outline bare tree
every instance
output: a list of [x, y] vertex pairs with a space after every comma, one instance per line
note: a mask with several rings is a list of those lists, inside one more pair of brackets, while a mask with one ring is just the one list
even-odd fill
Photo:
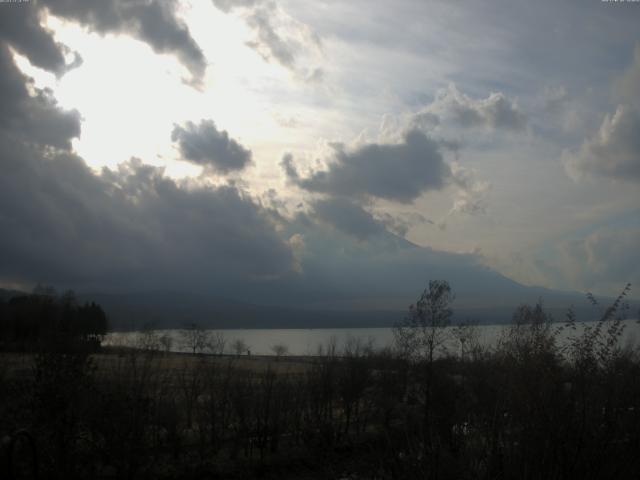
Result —
[[480, 347], [479, 340], [479, 331], [477, 322], [461, 322], [454, 326], [451, 331], [453, 337], [459, 343], [460, 349], [460, 357], [463, 361], [470, 352], [473, 355], [478, 352]]
[[221, 332], [212, 332], [209, 336], [208, 350], [215, 355], [221, 355], [224, 353], [227, 341], [223, 333]]
[[429, 287], [423, 291], [417, 302], [409, 307], [409, 315], [401, 321], [396, 323], [393, 330], [396, 344], [401, 352], [411, 357], [423, 358], [432, 363], [437, 350], [445, 350], [448, 333], [445, 328], [450, 325], [453, 312], [449, 305], [455, 297], [448, 282], [441, 280], [433, 280], [429, 282]]
[[135, 343], [136, 348], [147, 351], [160, 351], [160, 337], [151, 324], [145, 324], [140, 332], [138, 332], [137, 337]]
[[287, 345], [280, 343], [282, 344], [276, 344], [272, 346], [271, 347], [272, 352], [275, 354], [277, 359], [285, 355], [287, 355], [289, 350]]
[[248, 351], [248, 346], [244, 340], [239, 338], [233, 341], [231, 346], [234, 353], [238, 356], [242, 355], [243, 353]]
[[434, 416], [434, 357], [437, 350], [446, 351], [446, 345], [449, 335], [445, 327], [449, 326], [453, 312], [449, 304], [455, 299], [448, 282], [441, 280], [432, 280], [414, 305], [410, 305], [408, 317], [394, 326], [394, 337], [401, 353], [408, 357], [418, 361], [420, 381], [424, 396], [423, 409], [423, 425], [424, 445], [425, 449], [431, 448], [435, 421]]
[[210, 344], [210, 333], [202, 327], [196, 323], [192, 323], [185, 326], [185, 327], [181, 332], [181, 342], [183, 347], [195, 354], [201, 353], [207, 349]]
[[173, 340], [171, 336], [167, 333], [165, 333], [160, 336], [159, 341], [160, 344], [163, 350], [167, 353], [171, 351], [171, 348], [173, 344]]

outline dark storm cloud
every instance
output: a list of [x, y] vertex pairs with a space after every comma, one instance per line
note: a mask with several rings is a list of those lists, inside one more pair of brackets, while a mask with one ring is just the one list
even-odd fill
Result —
[[291, 157], [285, 156], [282, 163], [289, 179], [299, 187], [308, 191], [332, 195], [362, 197], [366, 196], [406, 203], [410, 203], [426, 191], [443, 188], [451, 176], [450, 168], [444, 161], [437, 143], [420, 131], [409, 131], [405, 136], [402, 142], [397, 144], [368, 144], [351, 151], [336, 146], [333, 162], [324, 171], [315, 171], [305, 178], [300, 177], [292, 162]]
[[47, 91], [34, 88], [35, 96], [30, 96], [26, 86], [27, 80], [24, 76], [15, 66], [8, 48], [0, 43], [0, 128], [4, 133], [22, 141], [61, 148], [69, 148], [72, 138], [80, 135], [80, 114], [76, 111], [62, 111], [56, 108], [55, 102]]
[[314, 218], [328, 224], [342, 232], [355, 237], [360, 240], [364, 240], [373, 235], [384, 232], [384, 226], [376, 220], [370, 213], [365, 210], [358, 204], [348, 199], [341, 197], [322, 199], [312, 203], [313, 213]]
[[229, 283], [286, 274], [292, 266], [292, 255], [288, 246], [276, 233], [266, 214], [249, 198], [234, 187], [188, 188], [163, 176], [161, 170], [133, 160], [115, 172], [107, 171], [96, 177], [78, 157], [62, 152], [45, 159], [37, 148], [12, 144], [4, 137], [1, 161], [3, 173], [0, 182], [0, 227], [3, 233], [0, 243], [0, 278], [27, 282], [43, 281], [106, 288], [120, 287], [213, 288]]
[[192, 122], [188, 122], [183, 126], [176, 125], [171, 136], [172, 141], [177, 142], [181, 153], [184, 159], [193, 163], [204, 166], [218, 172], [225, 173], [235, 170], [241, 170], [251, 162], [251, 151], [247, 149], [230, 137], [226, 131], [219, 131], [212, 120], [203, 120], [197, 125]]
[[179, 59], [190, 71], [196, 82], [202, 79], [206, 66], [206, 61], [202, 51], [192, 37], [187, 26], [176, 16], [176, 0], [41, 0], [40, 4], [46, 6], [53, 15], [76, 21], [101, 34], [112, 33], [127, 33], [149, 44], [156, 53], [170, 53], [176, 55]]
[[89, 288], [226, 288], [257, 279], [273, 278], [288, 273], [293, 266], [293, 257], [289, 246], [277, 233], [270, 213], [255, 203], [246, 193], [232, 186], [216, 187], [183, 184], [165, 177], [161, 168], [147, 166], [134, 159], [114, 171], [105, 169], [97, 176], [81, 159], [70, 151], [69, 139], [79, 132], [78, 115], [60, 110], [41, 91], [34, 97], [26, 95], [25, 78], [17, 69], [5, 47], [0, 52], [0, 90], [4, 96], [1, 108], [12, 115], [1, 115], [0, 128], [0, 281], [31, 283], [39, 281]]
[[[15, 284], [51, 283], [84, 291], [147, 291], [152, 290], [195, 291], [271, 304], [330, 306], [365, 300], [385, 305], [406, 305], [424, 284], [426, 271], [433, 278], [449, 278], [463, 294], [470, 284], [494, 289], [504, 296], [505, 280], [477, 266], [475, 258], [420, 249], [388, 233], [356, 203], [335, 199], [319, 202], [311, 216], [300, 215], [275, 227], [276, 218], [235, 187], [190, 186], [165, 177], [162, 170], [133, 160], [114, 170], [105, 169], [97, 176], [82, 159], [70, 151], [69, 140], [79, 132], [78, 116], [61, 110], [41, 91], [34, 97], [25, 94], [27, 78], [18, 71], [4, 46], [0, 58], [1, 108], [13, 115], [0, 118], [0, 282]], [[341, 154], [352, 170], [368, 147], [349, 154]], [[436, 147], [418, 135], [417, 145], [426, 142], [431, 146], [417, 150], [432, 152]], [[396, 148], [402, 152], [415, 142], [410, 137]], [[327, 228], [328, 221], [313, 221], [316, 214], [330, 221], [334, 228]], [[375, 181], [370, 190], [377, 192], [379, 179]], [[358, 240], [371, 234], [371, 243]], [[373, 148], [390, 154], [383, 145]], [[58, 127], [68, 121], [71, 127]], [[336, 231], [341, 227], [347, 236]]]
[[0, 40], [9, 43], [17, 51], [28, 58], [33, 65], [60, 75], [64, 72], [66, 66], [63, 51], [64, 47], [55, 41], [51, 32], [43, 28], [40, 24], [41, 13], [34, 1], [29, 3], [3, 3], [0, 18]]

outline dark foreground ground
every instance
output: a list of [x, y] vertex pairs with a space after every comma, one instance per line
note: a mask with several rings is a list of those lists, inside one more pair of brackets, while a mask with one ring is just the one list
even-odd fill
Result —
[[301, 357], [192, 355], [133, 349], [106, 349], [100, 353], [64, 355], [60, 354], [0, 353], [3, 454], [2, 472], [21, 478], [33, 478], [36, 469], [43, 478], [277, 478], [289, 479], [362, 478], [357, 472], [369, 471], [375, 459], [375, 435], [363, 431], [357, 442], [349, 441], [328, 445], [326, 439], [317, 444], [295, 437], [285, 417], [292, 414], [291, 408], [311, 375], [329, 359], [335, 363], [346, 361], [332, 353], [323, 358]]
[[416, 478], [463, 479], [529, 478], [540, 479], [638, 478], [640, 474], [640, 360], [639, 351], [620, 348], [615, 323], [611, 320], [576, 337], [562, 348], [556, 346], [554, 329], [549, 323], [535, 321], [515, 324], [492, 352], [473, 344], [473, 334], [465, 338], [465, 358], [443, 356], [433, 359], [422, 350], [412, 357], [390, 352], [373, 352], [356, 342], [339, 354], [330, 348], [315, 358], [238, 357], [171, 354], [139, 349], [111, 350], [101, 352], [42, 350], [38, 353], [5, 353], [0, 355], [0, 434], [3, 438], [1, 478], [32, 478], [36, 468], [40, 478], [122, 478], [411, 479]]

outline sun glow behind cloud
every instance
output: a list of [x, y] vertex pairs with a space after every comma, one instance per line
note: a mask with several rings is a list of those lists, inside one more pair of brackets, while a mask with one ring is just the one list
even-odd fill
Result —
[[[82, 133], [73, 143], [74, 149], [96, 171], [104, 166], [112, 168], [134, 156], [152, 165], [165, 167], [165, 173], [174, 178], [199, 176], [202, 168], [180, 160], [179, 153], [170, 138], [175, 124], [212, 119], [217, 127], [252, 151], [254, 161], [241, 175], [244, 186], [258, 195], [271, 188], [282, 188], [284, 184], [278, 164], [284, 152], [292, 150], [312, 154], [318, 141], [337, 140], [333, 132], [345, 123], [344, 113], [321, 104], [327, 95], [327, 86], [308, 82], [300, 72], [266, 59], [248, 44], [256, 38], [242, 12], [222, 13], [209, 2], [194, 2], [180, 5], [178, 12], [202, 50], [208, 66], [200, 88], [188, 84], [189, 72], [173, 54], [156, 54], [149, 45], [126, 34], [99, 35], [76, 23], [49, 15], [45, 20], [46, 27], [54, 32], [56, 40], [80, 56], [83, 62], [59, 78], [31, 65], [26, 57], [16, 55], [21, 71], [34, 78], [37, 88], [50, 88], [56, 100], [64, 109], [77, 109], [82, 117]], [[278, 24], [280, 34], [295, 36], [309, 29], [278, 10], [284, 21]], [[296, 58], [303, 72], [309, 70], [322, 53], [316, 45]], [[74, 53], [69, 53], [68, 64], [73, 61]], [[290, 191], [281, 191], [282, 196], [289, 197]], [[349, 141], [349, 136], [338, 140]]]
[[180, 161], [171, 140], [171, 131], [176, 123], [213, 119], [219, 127], [254, 151], [254, 156], [260, 156], [260, 143], [265, 145], [265, 154], [276, 157], [279, 149], [271, 144], [287, 129], [274, 112], [272, 103], [263, 91], [275, 88], [286, 89], [293, 82], [290, 73], [278, 65], [266, 62], [246, 44], [251, 35], [245, 23], [232, 15], [224, 15], [209, 4], [199, 3], [183, 10], [184, 19], [202, 48], [210, 66], [200, 90], [187, 84], [188, 72], [173, 56], [155, 54], [147, 44], [124, 35], [100, 35], [90, 32], [76, 24], [49, 17], [46, 25], [55, 32], [56, 39], [80, 55], [83, 60], [81, 65], [57, 79], [51, 74], [31, 66], [26, 58], [16, 55], [20, 69], [34, 79], [37, 88], [50, 88], [59, 104], [66, 109], [77, 109], [82, 117], [82, 132], [80, 138], [74, 140], [74, 148], [93, 168], [112, 167], [132, 157], [138, 157], [148, 163], [166, 167], [167, 174], [174, 177], [192, 176], [200, 174], [200, 168]]
[[[600, 178], [597, 189], [567, 177], [561, 159], [590, 154], [605, 115], [612, 115], [623, 102], [628, 113], [638, 100], [620, 97], [609, 105], [611, 87], [624, 70], [637, 71], [629, 62], [638, 33], [607, 5], [579, 9], [584, 21], [575, 23], [575, 40], [558, 42], [554, 35], [540, 35], [539, 25], [548, 23], [547, 10], [532, 8], [534, 30], [493, 14], [491, 10], [436, 1], [428, 6], [413, 0], [387, 5], [354, 0], [348, 7], [288, 0], [227, 3], [183, 0], [171, 7], [174, 34], [187, 26], [189, 42], [145, 37], [135, 19], [114, 24], [107, 35], [93, 34], [97, 24], [74, 15], [44, 19], [60, 44], [67, 46], [66, 63], [73, 64], [76, 51], [84, 62], [58, 77], [32, 66], [26, 56], [48, 68], [22, 44], [8, 41], [21, 71], [34, 78], [34, 87], [50, 89], [52, 97], [65, 109], [76, 109], [82, 117], [82, 132], [72, 147], [97, 172], [103, 165], [113, 168], [133, 157], [162, 168], [173, 178], [199, 177], [203, 167], [180, 160], [180, 152], [170, 136], [178, 124], [209, 122], [252, 154], [247, 166], [222, 175], [214, 170], [193, 182], [234, 183], [258, 197], [298, 212], [297, 205], [318, 199], [287, 181], [279, 164], [285, 153], [291, 153], [302, 176], [327, 169], [338, 143], [350, 151], [371, 144], [384, 145], [398, 141], [409, 126], [419, 127], [440, 144], [445, 159], [477, 173], [477, 182], [457, 181], [438, 191], [426, 192], [407, 205], [377, 199], [361, 206], [393, 231], [418, 244], [452, 252], [481, 252], [492, 266], [510, 274], [508, 255], [532, 256], [538, 250], [590, 225], [605, 226], [609, 215], [635, 216], [638, 185]], [[567, 7], [558, 12], [558, 21], [577, 15], [577, 10]], [[599, 41], [584, 49], [592, 35], [600, 35]], [[621, 28], [606, 27], [607, 15]], [[602, 29], [584, 29], [580, 25], [602, 25]], [[467, 38], [480, 39], [470, 49]], [[513, 277], [530, 283], [518, 272]]]

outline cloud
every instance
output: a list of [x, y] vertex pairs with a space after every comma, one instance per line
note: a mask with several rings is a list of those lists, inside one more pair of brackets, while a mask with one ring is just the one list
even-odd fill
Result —
[[188, 27], [178, 18], [176, 12], [177, 4], [175, 0], [41, 0], [38, 4], [47, 8], [53, 15], [78, 22], [92, 30], [101, 34], [112, 33], [126, 33], [149, 44], [156, 53], [167, 53], [175, 55], [189, 70], [193, 78], [193, 82], [197, 84], [202, 80], [206, 67], [206, 60], [202, 51], [190, 34]]
[[294, 265], [291, 249], [276, 232], [266, 212], [254, 203], [248, 195], [233, 187], [186, 186], [165, 177], [160, 169], [132, 160], [115, 171], [107, 170], [95, 177], [80, 158], [62, 152], [44, 160], [37, 149], [14, 146], [12, 150], [4, 139], [1, 163], [4, 172], [0, 184], [0, 227], [3, 233], [0, 243], [0, 278], [19, 279], [25, 283], [41, 281], [79, 286], [83, 288], [177, 288], [206, 290], [250, 283], [254, 279], [275, 277], [289, 273]]
[[464, 214], [473, 216], [478, 215], [485, 214], [487, 208], [485, 199], [467, 191], [462, 191], [455, 200], [449, 214]]
[[279, 214], [287, 214], [289, 209], [287, 202], [280, 197], [276, 189], [270, 188], [265, 192], [261, 195], [261, 199], [262, 203], [275, 212]]
[[55, 41], [52, 32], [42, 27], [41, 22], [41, 13], [35, 2], [15, 3], [8, 2], [2, 5], [2, 13], [0, 17], [0, 40], [8, 43], [17, 51], [28, 58], [33, 65], [60, 75], [65, 71], [67, 67], [64, 56], [64, 47]]
[[114, 170], [104, 169], [98, 176], [70, 148], [69, 140], [79, 132], [79, 121], [76, 115], [60, 110], [42, 91], [31, 97], [26, 92], [27, 78], [18, 71], [5, 46], [0, 51], [0, 76], [3, 114], [0, 123], [0, 245], [0, 281], [28, 284], [41, 281], [89, 290], [94, 289], [136, 289], [177, 288], [224, 292], [252, 282], [261, 282], [291, 273], [295, 263], [290, 245], [278, 233], [276, 227], [277, 218], [259, 205], [245, 192], [234, 186], [213, 187], [193, 180], [179, 182], [166, 177], [162, 168], [145, 165], [135, 158]]
[[629, 219], [622, 223], [618, 221], [609, 225], [593, 226], [587, 233], [583, 233], [559, 240], [557, 238], [534, 251], [523, 250], [516, 254], [496, 256], [488, 262], [510, 277], [530, 285], [543, 285], [563, 291], [573, 290], [614, 296], [618, 295], [627, 283], [633, 284], [632, 297], [639, 298], [637, 286], [640, 285], [640, 268], [637, 261], [637, 247], [640, 243], [640, 229], [634, 216], [630, 215]]
[[572, 86], [568, 87], [561, 83], [547, 85], [537, 96], [533, 104], [537, 112], [537, 117], [532, 123], [536, 137], [564, 146], [571, 145], [583, 138], [585, 132], [593, 128], [593, 118], [597, 111], [590, 101], [594, 98], [592, 92]]
[[434, 225], [433, 221], [416, 212], [411, 212], [408, 214], [396, 214], [392, 215], [386, 212], [379, 212], [375, 214], [375, 219], [379, 222], [389, 231], [401, 237], [406, 237], [411, 227], [418, 224], [427, 224]]
[[391, 232], [403, 238], [407, 235], [411, 227], [419, 223], [435, 224], [417, 212], [408, 214], [390, 213], [381, 208], [372, 208], [377, 201], [391, 201], [403, 204], [411, 204], [425, 192], [440, 190], [446, 187], [452, 187], [456, 190], [453, 207], [443, 216], [458, 215], [480, 215], [486, 213], [488, 193], [492, 187], [489, 183], [479, 179], [474, 171], [464, 167], [457, 162], [445, 162], [442, 152], [443, 148], [453, 148], [458, 146], [434, 140], [421, 131], [412, 130], [404, 132], [400, 141], [395, 143], [366, 143], [349, 150], [341, 143], [331, 144], [332, 152], [327, 166], [304, 175], [299, 172], [290, 153], [284, 154], [280, 164], [290, 183], [308, 192], [321, 195], [321, 200], [313, 200], [314, 218], [360, 240], [369, 240], [380, 233]]
[[423, 110], [412, 115], [409, 120], [409, 124], [410, 128], [418, 129], [424, 131], [429, 131], [436, 127], [440, 124], [440, 117], [434, 113], [427, 111]]
[[256, 32], [256, 40], [246, 43], [251, 47], [257, 51], [266, 61], [274, 60], [287, 68], [293, 68], [295, 61], [295, 56], [293, 46], [277, 33], [274, 27], [272, 19], [273, 15], [272, 8], [266, 7], [261, 7], [256, 9], [247, 17], [248, 25]]
[[597, 279], [620, 282], [620, 288], [624, 282], [637, 282], [640, 278], [640, 269], [637, 263], [637, 249], [640, 244], [640, 228], [615, 229], [604, 229], [596, 231], [587, 237], [583, 243], [583, 254], [586, 259], [589, 270]]
[[4, 133], [24, 142], [33, 143], [43, 146], [51, 146], [59, 148], [71, 148], [71, 139], [80, 135], [80, 114], [76, 111], [63, 111], [58, 109], [54, 100], [48, 91], [32, 88], [33, 97], [25, 85], [30, 82], [15, 66], [9, 49], [0, 42], [0, 128]]
[[303, 262], [302, 258], [305, 252], [305, 243], [304, 236], [298, 233], [291, 235], [291, 237], [287, 240], [293, 254], [294, 260], [293, 270], [301, 275], [303, 272]]
[[237, 8], [245, 8], [252, 7], [262, 2], [262, 0], [212, 0], [212, 2], [217, 8], [226, 13], [230, 12]]
[[[523, 288], [480, 264], [481, 258], [478, 254], [455, 254], [419, 247], [402, 238], [388, 233], [365, 220], [363, 229], [351, 229], [347, 225], [343, 230], [328, 222], [314, 221], [312, 211], [310, 215], [300, 214], [285, 226], [286, 235], [300, 234], [304, 239], [304, 252], [301, 258], [304, 275], [284, 284], [289, 301], [302, 305], [338, 308], [375, 308], [404, 310], [430, 279], [444, 278], [449, 280], [458, 294], [457, 305], [491, 306], [537, 300], [539, 291], [523, 296]], [[282, 295], [273, 286], [273, 297]]]
[[469, 169], [464, 167], [457, 162], [453, 162], [451, 166], [453, 183], [458, 187], [457, 196], [451, 209], [449, 215], [459, 214], [474, 215], [486, 214], [487, 204], [487, 196], [491, 188], [491, 184], [486, 181], [478, 179], [475, 171]]
[[283, 11], [275, 1], [267, 0], [213, 0], [213, 4], [223, 12], [230, 13], [239, 10], [247, 24], [254, 34], [254, 38], [246, 42], [247, 46], [253, 49], [267, 62], [274, 62], [293, 72], [303, 81], [309, 83], [320, 83], [324, 78], [324, 70], [317, 65], [318, 59], [314, 58], [322, 55], [322, 43], [319, 36], [307, 25], [293, 18]]
[[635, 108], [640, 109], [640, 44], [637, 44], [634, 50], [634, 57], [632, 63], [614, 83], [614, 93], [621, 102], [633, 105]]
[[[427, 268], [434, 279], [446, 276], [462, 286], [471, 279], [488, 277], [472, 258], [418, 249], [405, 241], [385, 233], [382, 225], [355, 202], [333, 199], [318, 202], [310, 216], [302, 214], [287, 222], [258, 205], [247, 193], [233, 186], [213, 187], [195, 181], [179, 182], [166, 177], [162, 169], [132, 159], [115, 170], [105, 169], [97, 176], [82, 159], [70, 151], [69, 141], [75, 130], [57, 131], [56, 122], [68, 114], [49, 101], [24, 94], [26, 78], [17, 69], [5, 47], [0, 68], [0, 81], [21, 93], [19, 103], [0, 103], [1, 108], [11, 107], [26, 118], [28, 112], [49, 112], [36, 124], [58, 134], [56, 138], [36, 134], [22, 135], [2, 116], [0, 134], [0, 282], [18, 284], [51, 283], [84, 291], [146, 291], [151, 290], [200, 291], [233, 298], [248, 298], [259, 303], [332, 306], [334, 302], [374, 301], [385, 307], [405, 305], [424, 282]], [[379, 231], [373, 243], [360, 241], [357, 237]], [[338, 228], [350, 230], [347, 235], [338, 234]], [[312, 216], [319, 215], [327, 221], [317, 221]], [[393, 299], [381, 298], [388, 293]]]
[[545, 110], [553, 113], [564, 110], [569, 100], [569, 94], [567, 88], [563, 85], [553, 87], [549, 86], [545, 87], [542, 95]]
[[295, 182], [299, 179], [299, 175], [297, 169], [294, 164], [293, 155], [289, 153], [285, 153], [280, 163], [280, 165], [283, 169], [287, 177], [291, 180]]
[[588, 176], [600, 176], [629, 181], [640, 181], [640, 111], [628, 105], [620, 105], [612, 116], [607, 113], [599, 130], [595, 136], [585, 141], [577, 152], [564, 152], [563, 160], [566, 171], [573, 179], [578, 179]]
[[273, 116], [278, 125], [285, 128], [296, 128], [301, 125], [301, 121], [295, 116], [287, 116], [281, 115], [277, 113], [274, 113]]
[[304, 81], [308, 83], [320, 83], [324, 81], [325, 77], [325, 70], [319, 67], [314, 68], [306, 72], [304, 77]]
[[437, 143], [421, 132], [415, 130], [406, 133], [402, 142], [394, 144], [382, 144], [370, 143], [350, 151], [339, 145], [334, 145], [334, 157], [326, 170], [311, 172], [308, 177], [301, 177], [295, 167], [291, 156], [286, 154], [281, 163], [290, 181], [299, 187], [310, 192], [357, 198], [369, 197], [394, 201], [402, 203], [410, 203], [428, 190], [438, 190], [445, 186], [451, 175], [450, 168], [444, 160]]
[[228, 173], [235, 170], [241, 170], [251, 162], [251, 151], [247, 149], [230, 137], [226, 131], [219, 131], [212, 120], [203, 120], [197, 125], [192, 122], [187, 122], [184, 127], [176, 125], [173, 130], [171, 136], [172, 141], [177, 142], [182, 156], [186, 160], [220, 173]]
[[433, 102], [415, 115], [416, 122], [421, 123], [427, 122], [428, 125], [437, 124], [437, 119], [445, 119], [461, 127], [467, 128], [478, 127], [500, 130], [521, 131], [525, 129], [527, 122], [527, 118], [520, 110], [516, 103], [501, 92], [494, 92], [484, 99], [474, 99], [461, 92], [454, 84], [450, 84], [446, 89], [439, 90]]
[[312, 203], [313, 212], [312, 217], [331, 226], [344, 233], [351, 235], [360, 240], [364, 240], [373, 235], [382, 233], [385, 227], [375, 219], [372, 214], [363, 209], [360, 205], [350, 200], [343, 197], [337, 197], [318, 200]]
[[614, 228], [600, 228], [580, 238], [564, 241], [554, 251], [554, 256], [552, 260], [541, 264], [542, 271], [550, 277], [554, 283], [560, 287], [569, 283], [579, 286], [584, 289], [605, 292], [609, 294], [618, 294], [627, 282], [637, 286], [640, 282], [640, 271], [637, 260], [637, 248], [640, 243], [640, 229], [636, 226], [627, 226]]
[[633, 182], [640, 182], [640, 44], [635, 47], [634, 56], [630, 65], [612, 83], [614, 98], [620, 102], [613, 114], [606, 113], [598, 131], [583, 142], [579, 149], [573, 151], [565, 150], [562, 155], [562, 159], [566, 172], [575, 180], [580, 180], [586, 178], [605, 177]]

